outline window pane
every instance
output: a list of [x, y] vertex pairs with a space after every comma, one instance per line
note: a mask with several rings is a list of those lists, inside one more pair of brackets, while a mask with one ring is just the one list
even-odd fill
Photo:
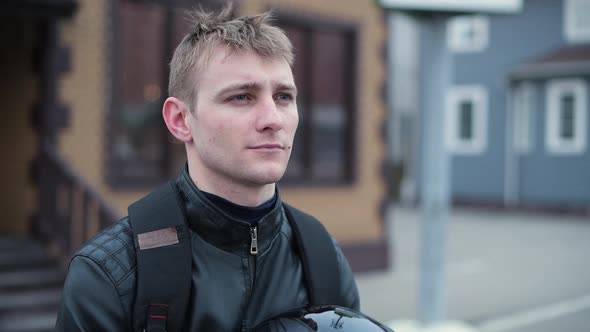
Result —
[[590, 1], [584, 0], [569, 0], [564, 4], [567, 6], [566, 11], [566, 33], [572, 41], [586, 41], [590, 40]]
[[306, 149], [304, 137], [307, 135], [305, 125], [308, 113], [306, 101], [307, 99], [304, 83], [305, 79], [305, 68], [307, 64], [307, 53], [305, 39], [305, 32], [302, 28], [292, 27], [284, 27], [285, 30], [293, 45], [295, 54], [295, 62], [293, 68], [293, 73], [298, 92], [297, 100], [299, 119], [299, 126], [295, 138], [294, 144], [289, 163], [285, 176], [287, 178], [302, 178], [306, 172], [305, 170], [304, 153]]
[[574, 3], [574, 26], [576, 30], [586, 32], [586, 35], [590, 34], [590, 22], [589, 24], [590, 16], [590, 3], [586, 0], [575, 0]]
[[350, 55], [346, 51], [346, 42], [345, 35], [337, 32], [317, 32], [312, 38], [312, 46], [314, 51], [311, 82], [313, 95], [311, 99], [312, 121], [312, 136], [314, 145], [312, 150], [313, 166], [313, 177], [321, 179], [340, 179], [344, 177], [346, 164], [345, 158], [346, 103], [345, 98], [347, 79], [345, 75], [345, 65]]
[[165, 12], [158, 7], [126, 2], [120, 2], [118, 16], [118, 41], [117, 45], [119, 66], [116, 74], [118, 78], [117, 104], [113, 114], [113, 155], [115, 171], [118, 175], [127, 179], [152, 179], [161, 175], [163, 151], [163, 127], [160, 115], [162, 99], [166, 89], [162, 86], [163, 80], [163, 66], [165, 65], [163, 36]]
[[473, 103], [470, 101], [464, 101], [459, 104], [459, 135], [460, 140], [471, 140], [473, 137]]
[[574, 134], [575, 115], [574, 110], [575, 104], [575, 100], [572, 94], [562, 96], [561, 101], [560, 115], [561, 119], [560, 124], [560, 137], [564, 139], [574, 139]]
[[469, 44], [474, 42], [476, 35], [474, 23], [472, 20], [466, 20], [460, 27], [461, 29], [459, 33], [460, 35], [460, 39], [463, 45], [464, 44], [469, 45]]
[[447, 30], [448, 46], [452, 51], [463, 52], [481, 51], [487, 46], [488, 34], [488, 26], [487, 17], [478, 15], [467, 15], [463, 16], [456, 16], [450, 19], [448, 23]]

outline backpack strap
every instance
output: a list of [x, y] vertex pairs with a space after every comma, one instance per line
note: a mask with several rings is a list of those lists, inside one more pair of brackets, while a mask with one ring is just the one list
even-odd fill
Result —
[[318, 219], [299, 210], [283, 202], [284, 209], [293, 230], [303, 264], [303, 270], [305, 279], [310, 297], [311, 305], [346, 305], [345, 301], [341, 298], [340, 272], [338, 259], [335, 247], [331, 237], [325, 228]]
[[173, 332], [182, 330], [186, 310], [190, 294], [191, 280], [191, 252], [190, 233], [186, 224], [179, 193], [173, 183], [169, 183], [129, 206], [128, 210], [130, 222], [132, 227], [137, 259], [137, 289], [134, 307], [133, 326], [135, 331], [160, 332]]

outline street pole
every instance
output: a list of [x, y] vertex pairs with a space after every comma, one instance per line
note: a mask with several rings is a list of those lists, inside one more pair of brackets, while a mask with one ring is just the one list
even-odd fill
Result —
[[445, 145], [445, 123], [446, 93], [452, 84], [453, 70], [453, 64], [452, 57], [446, 46], [446, 27], [447, 15], [435, 14], [420, 19], [422, 65], [421, 80], [423, 87], [423, 94], [421, 99], [423, 120], [422, 170], [421, 179], [422, 187], [421, 200], [422, 218], [421, 241], [421, 271], [419, 288], [418, 311], [418, 320], [425, 326], [445, 320], [447, 307], [446, 270], [445, 266], [449, 205], [449, 195], [450, 161]]

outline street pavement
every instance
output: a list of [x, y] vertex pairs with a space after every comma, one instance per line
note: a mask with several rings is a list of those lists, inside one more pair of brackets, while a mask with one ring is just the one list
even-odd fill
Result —
[[[447, 314], [448, 319], [465, 321], [482, 332], [590, 332], [590, 221], [589, 217], [455, 208], [449, 217], [446, 270]], [[362, 311], [382, 322], [417, 318], [417, 302], [420, 272], [419, 251], [421, 219], [419, 211], [414, 208], [396, 206], [390, 210], [386, 231], [393, 240], [392, 253], [392, 268], [388, 271], [361, 273], [356, 275], [360, 293]]]

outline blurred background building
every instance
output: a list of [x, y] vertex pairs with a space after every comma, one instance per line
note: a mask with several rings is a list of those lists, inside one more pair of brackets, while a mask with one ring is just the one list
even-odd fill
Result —
[[[588, 149], [590, 54], [590, 2], [585, 0], [540, 0], [521, 2], [520, 11], [503, 15], [458, 15], [449, 19], [446, 32], [447, 48], [453, 59], [453, 84], [446, 93], [446, 100], [439, 101], [445, 110], [445, 144], [452, 157], [451, 182], [450, 190], [453, 202], [500, 207], [515, 206], [538, 209], [587, 211], [590, 203], [590, 153]], [[422, 70], [421, 58], [434, 51], [431, 45], [420, 40], [417, 18], [399, 13], [390, 27], [393, 38], [392, 88], [394, 120], [393, 158], [403, 171], [400, 189], [401, 201], [415, 202], [419, 198], [422, 187], [420, 182], [421, 156], [425, 124], [421, 101], [431, 98], [423, 86], [429, 79], [429, 73]], [[438, 9], [452, 13], [454, 7]]]

